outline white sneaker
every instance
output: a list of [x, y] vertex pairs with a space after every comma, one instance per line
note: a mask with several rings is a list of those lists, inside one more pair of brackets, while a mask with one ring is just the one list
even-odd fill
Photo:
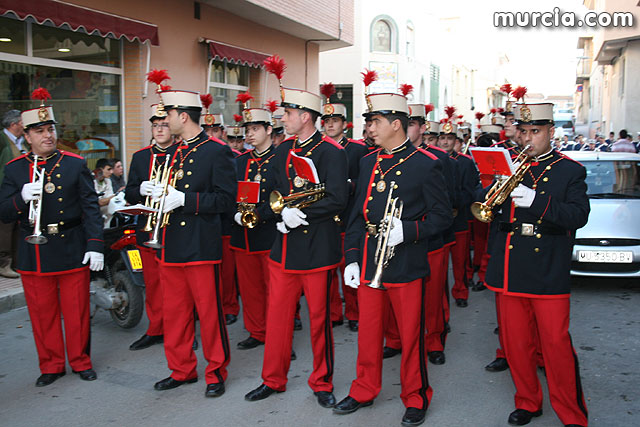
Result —
[[8, 278], [19, 278], [20, 274], [15, 271], [9, 266], [5, 266], [0, 268], [0, 276], [2, 276]]

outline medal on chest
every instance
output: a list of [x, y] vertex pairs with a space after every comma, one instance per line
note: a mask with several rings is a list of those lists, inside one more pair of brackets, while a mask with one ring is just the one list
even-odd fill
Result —
[[306, 181], [302, 178], [298, 176], [296, 176], [293, 181], [294, 185], [296, 188], [300, 188], [304, 186], [305, 182]]
[[385, 191], [386, 187], [386, 182], [382, 179], [376, 184], [376, 188], [377, 192], [381, 193]]

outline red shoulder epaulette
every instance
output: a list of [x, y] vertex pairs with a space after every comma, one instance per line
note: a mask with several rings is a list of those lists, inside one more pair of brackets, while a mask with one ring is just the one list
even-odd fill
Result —
[[235, 149], [231, 148], [232, 153], [233, 153], [236, 158], [243, 154], [243, 153]]
[[469, 154], [459, 153], [459, 155], [467, 158], [471, 160], [473, 160], [472, 156], [468, 155]]
[[433, 160], [438, 160], [437, 156], [436, 156], [421, 148], [417, 148], [418, 151], [426, 155]]
[[210, 140], [218, 143], [222, 145], [228, 145], [225, 142], [215, 137], [211, 136], [210, 135], [209, 140]]
[[560, 152], [556, 151], [562, 158], [572, 161], [584, 167], [584, 165], [576, 160]]
[[27, 157], [28, 153], [24, 153], [26, 154], [22, 154], [22, 155], [17, 157], [13, 159], [8, 162], [7, 161], [7, 165], [20, 159], [25, 158]]
[[428, 148], [432, 148], [440, 151], [446, 154], [448, 154], [446, 153], [448, 152], [440, 147], [433, 145], [430, 144]]
[[350, 143], [354, 143], [358, 145], [361, 145], [367, 147], [367, 145], [361, 140], [352, 139], [348, 139], [348, 140]]
[[77, 158], [83, 160], [85, 160], [86, 159], [82, 156], [78, 154], [67, 151], [61, 150], [59, 150], [62, 154], [68, 156]]
[[367, 154], [363, 156], [363, 158], [366, 157], [370, 156], [370, 155], [378, 153], [378, 152], [383, 149], [381, 148], [377, 148], [372, 151], [371, 151]]
[[145, 150], [150, 150], [153, 146], [154, 145], [149, 145], [147, 146], [142, 148], [134, 152], [133, 154], [138, 154], [136, 153], [141, 152]]
[[323, 135], [322, 140], [329, 143], [342, 150], [344, 147], [337, 142], [331, 138], [325, 135]]

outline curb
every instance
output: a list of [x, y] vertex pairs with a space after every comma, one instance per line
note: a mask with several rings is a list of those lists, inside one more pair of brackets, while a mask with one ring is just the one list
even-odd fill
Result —
[[9, 290], [0, 294], [0, 314], [8, 312], [12, 310], [26, 306], [26, 302], [23, 289], [21, 288]]

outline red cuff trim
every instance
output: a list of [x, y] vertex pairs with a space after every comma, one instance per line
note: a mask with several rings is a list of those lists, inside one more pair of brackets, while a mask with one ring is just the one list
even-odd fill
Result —
[[17, 196], [14, 196], [12, 199], [12, 201], [17, 212], [20, 213], [21, 213], [21, 212], [15, 201], [15, 200]]
[[416, 229], [416, 239], [415, 239], [416, 241], [419, 240], [419, 232], [418, 221], [415, 221]]
[[346, 249], [345, 252], [351, 251], [354, 250], [359, 250], [359, 248], [349, 248], [351, 249]]
[[199, 213], [199, 196], [200, 192], [196, 193], [196, 212], [195, 212], [196, 214]]

